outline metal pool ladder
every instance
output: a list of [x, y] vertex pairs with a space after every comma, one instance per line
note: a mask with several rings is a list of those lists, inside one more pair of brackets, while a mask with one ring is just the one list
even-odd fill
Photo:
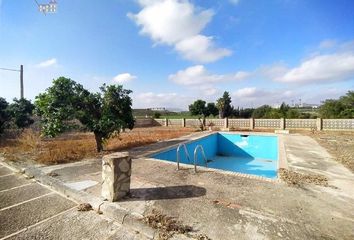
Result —
[[199, 148], [203, 156], [205, 163], [206, 168], [207, 166], [207, 158], [206, 158], [204, 150], [202, 145], [197, 145], [194, 151], [194, 169], [196, 174], [197, 170], [197, 164], [196, 166], [197, 158], [197, 154]]
[[186, 145], [183, 143], [182, 143], [178, 145], [176, 155], [177, 153], [177, 158], [176, 156], [177, 162], [177, 170], [179, 170], [180, 156], [179, 151], [180, 153], [180, 149], [183, 145], [185, 153], [187, 158], [189, 162], [191, 162], [190, 157], [187, 150]]

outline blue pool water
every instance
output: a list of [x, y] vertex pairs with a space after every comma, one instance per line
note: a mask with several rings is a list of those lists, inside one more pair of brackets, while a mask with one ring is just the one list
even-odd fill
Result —
[[[180, 163], [193, 164], [194, 150], [197, 145], [202, 145], [207, 159], [208, 159], [208, 167], [212, 168], [261, 176], [269, 178], [277, 178], [278, 152], [278, 138], [274, 136], [244, 135], [228, 133], [215, 133], [191, 142], [186, 143], [187, 150], [191, 158], [191, 162], [189, 162], [183, 148], [180, 149]], [[162, 152], [157, 153], [151, 156], [153, 158], [176, 162], [176, 147]], [[197, 165], [201, 166], [205, 166], [205, 162], [199, 150], [198, 152]]]

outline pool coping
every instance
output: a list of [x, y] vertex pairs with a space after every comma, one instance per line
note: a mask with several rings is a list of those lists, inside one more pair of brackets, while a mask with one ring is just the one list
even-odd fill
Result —
[[[197, 167], [198, 170], [202, 170], [202, 172], [213, 172], [235, 176], [248, 178], [251, 179], [255, 179], [269, 182], [278, 183], [282, 182], [280, 178], [279, 169], [282, 168], [288, 169], [288, 165], [286, 155], [286, 150], [283, 137], [283, 134], [270, 133], [264, 132], [249, 132], [241, 131], [243, 132], [235, 131], [230, 132], [220, 131], [209, 131], [202, 135], [192, 134], [190, 138], [183, 141], [179, 143], [173, 144], [169, 146], [154, 150], [141, 155], [139, 158], [151, 161], [172, 165], [176, 165], [176, 162], [166, 161], [154, 158], [150, 156], [160, 152], [164, 152], [177, 147], [181, 144], [190, 143], [217, 133], [232, 134], [252, 135], [273, 136], [278, 136], [278, 156], [277, 177], [274, 179], [264, 177], [255, 175], [238, 172], [236, 172], [200, 166]], [[195, 165], [180, 163], [180, 167], [181, 166], [188, 169], [193, 169]]]

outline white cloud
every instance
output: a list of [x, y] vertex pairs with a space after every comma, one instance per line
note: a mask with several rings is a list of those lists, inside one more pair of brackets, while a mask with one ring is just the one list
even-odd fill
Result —
[[238, 5], [240, 1], [241, 0], [229, 0], [229, 2], [235, 5]]
[[243, 71], [239, 71], [235, 74], [234, 74], [233, 78], [236, 80], [243, 80], [251, 76], [252, 74], [248, 72]]
[[169, 75], [169, 79], [178, 84], [183, 85], [196, 85], [204, 83], [213, 83], [218, 82], [223, 80], [224, 76], [222, 75], [214, 75], [207, 72], [206, 68], [202, 65], [198, 65], [190, 67], [189, 67], [183, 70], [178, 71], [176, 74]]
[[136, 14], [128, 13], [128, 17], [134, 20], [137, 25], [141, 28], [140, 33], [149, 36], [154, 42], [173, 46], [175, 50], [181, 54], [183, 58], [197, 62], [212, 62], [222, 58], [231, 54], [231, 50], [216, 47], [212, 37], [205, 36], [201, 34], [202, 31], [211, 20], [214, 14], [214, 13], [211, 9], [203, 10], [197, 10], [193, 4], [187, 0], [140, 0], [139, 3], [142, 8], [140, 12]]
[[280, 89], [266, 90], [268, 89], [260, 89], [256, 87], [246, 87], [237, 90], [232, 94], [233, 100], [233, 104], [241, 106], [252, 107], [257, 107], [265, 104], [273, 106], [278, 105], [282, 102], [290, 103], [291, 101], [298, 93], [296, 93], [292, 90]]
[[40, 68], [44, 68], [53, 66], [57, 65], [57, 60], [56, 58], [53, 58], [46, 60], [36, 65], [36, 67]]
[[129, 82], [137, 78], [136, 76], [132, 75], [129, 73], [121, 73], [123, 74], [119, 74], [113, 78], [113, 81], [118, 83], [121, 84]]
[[201, 84], [210, 84], [222, 82], [227, 81], [238, 80], [242, 80], [250, 76], [250, 74], [246, 72], [242, 71], [238, 72], [234, 74], [221, 75], [213, 74], [207, 71], [207, 69], [202, 65], [194, 65], [196, 66], [189, 67], [183, 70], [181, 70], [174, 74], [169, 75], [169, 80], [181, 85], [191, 86], [192, 85], [197, 86]]
[[288, 67], [283, 63], [277, 63], [270, 65], [266, 66], [262, 66], [258, 69], [255, 71], [260, 75], [272, 80], [278, 77], [283, 75], [288, 71]]
[[213, 62], [224, 57], [231, 55], [231, 51], [225, 48], [216, 48], [211, 36], [210, 38], [203, 35], [196, 35], [189, 38], [187, 38], [177, 43], [175, 47], [176, 50], [181, 53], [184, 58], [189, 60], [198, 62], [205, 63]]
[[239, 98], [246, 97], [244, 98], [256, 97], [257, 91], [258, 90], [254, 87], [245, 87], [247, 88], [243, 88], [238, 90], [233, 94], [237, 97], [241, 97]]
[[319, 48], [322, 49], [326, 49], [334, 47], [336, 45], [336, 41], [334, 40], [326, 39], [328, 40], [324, 40], [319, 44]]
[[174, 93], [160, 93], [146, 92], [142, 92], [144, 93], [139, 93], [133, 96], [133, 102], [134, 108], [146, 108], [159, 107], [176, 108], [187, 109], [188, 105], [189, 104], [196, 99], [194, 99], [194, 98], [180, 94]]
[[287, 70], [284, 75], [277, 76], [274, 80], [281, 82], [294, 83], [333, 82], [338, 81], [342, 81], [354, 76], [354, 53], [334, 53], [336, 54], [321, 55], [315, 56], [302, 62], [300, 66]]
[[218, 93], [218, 89], [214, 87], [211, 85], [203, 85], [199, 87], [199, 89], [204, 96], [213, 96]]

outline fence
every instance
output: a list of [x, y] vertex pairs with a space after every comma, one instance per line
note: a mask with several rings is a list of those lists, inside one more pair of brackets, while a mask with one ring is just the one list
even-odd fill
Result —
[[[305, 129], [312, 130], [310, 129], [323, 130], [354, 130], [354, 119], [323, 119], [319, 118], [315, 119], [255, 119], [230, 119], [226, 118], [224, 119], [205, 119], [205, 125], [210, 126], [221, 129], [221, 128], [254, 130], [252, 129]], [[160, 126], [200, 127], [201, 121], [197, 119], [155, 119], [147, 118], [145, 119], [136, 119], [135, 127]]]

